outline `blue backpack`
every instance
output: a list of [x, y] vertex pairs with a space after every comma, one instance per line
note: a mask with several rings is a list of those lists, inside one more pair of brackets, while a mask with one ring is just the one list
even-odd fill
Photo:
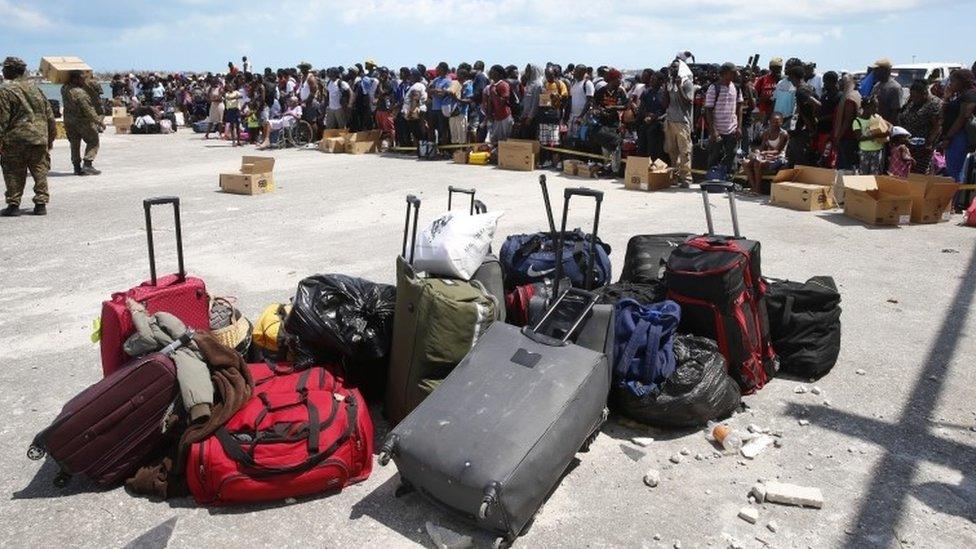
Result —
[[670, 300], [645, 306], [632, 299], [621, 299], [616, 306], [613, 376], [616, 386], [625, 387], [638, 397], [659, 392], [661, 384], [674, 373], [676, 366], [673, 344], [680, 318], [680, 305]]
[[[554, 278], [556, 263], [556, 247], [551, 233], [542, 233], [513, 235], [506, 238], [499, 252], [499, 259], [502, 265], [506, 286], [510, 288]], [[563, 276], [570, 279], [573, 287], [586, 288], [585, 272], [589, 263], [590, 245], [590, 235], [584, 233], [579, 228], [573, 231], [565, 233], [563, 243]], [[592, 288], [602, 287], [611, 281], [610, 246], [597, 238], [595, 249], [596, 256], [594, 266], [596, 272]]]

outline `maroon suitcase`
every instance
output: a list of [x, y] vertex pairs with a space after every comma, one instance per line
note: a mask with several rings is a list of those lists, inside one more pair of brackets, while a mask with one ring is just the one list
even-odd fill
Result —
[[63, 488], [74, 474], [83, 474], [100, 486], [112, 485], [129, 476], [153, 454], [164, 440], [163, 421], [179, 392], [175, 365], [169, 357], [161, 353], [154, 353], [131, 361], [123, 367], [87, 388], [68, 402], [51, 425], [35, 437], [28, 451], [28, 458], [38, 460], [49, 454], [60, 465], [61, 470], [54, 480], [56, 486]]
[[[188, 328], [199, 330], [209, 329], [209, 297], [203, 280], [187, 276], [184, 267], [180, 215], [180, 203], [178, 197], [160, 197], [143, 200], [144, 205], [150, 264], [150, 280], [125, 292], [114, 293], [110, 300], [103, 303], [101, 315], [100, 344], [103, 374], [107, 376], [114, 372], [130, 358], [123, 352], [122, 345], [134, 330], [126, 303], [126, 298], [131, 298], [143, 304], [150, 315], [162, 311], [172, 314], [184, 322]], [[151, 206], [171, 203], [174, 208], [176, 244], [179, 270], [176, 274], [157, 279], [152, 227]]]

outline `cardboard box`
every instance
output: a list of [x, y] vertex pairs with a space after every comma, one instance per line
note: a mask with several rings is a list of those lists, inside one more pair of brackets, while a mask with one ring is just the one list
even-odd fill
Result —
[[118, 126], [114, 126], [116, 131], [116, 134], [130, 134], [131, 132], [131, 125], [116, 125]]
[[132, 116], [125, 115], [123, 116], [113, 116], [112, 121], [112, 125], [118, 127], [123, 126], [127, 128], [133, 126], [134, 120]]
[[454, 163], [459, 164], [468, 164], [468, 157], [469, 151], [461, 149], [455, 151], [452, 156]]
[[531, 171], [535, 169], [536, 160], [540, 150], [540, 146], [538, 141], [531, 140], [509, 139], [498, 144], [498, 168], [503, 169], [521, 171]]
[[569, 175], [576, 176], [578, 172], [578, 168], [581, 161], [574, 159], [567, 159], [563, 161], [563, 174]]
[[935, 223], [950, 220], [950, 208], [954, 196], [958, 188], [958, 184], [952, 179], [947, 177], [929, 176], [918, 174], [910, 174], [908, 178], [909, 190], [912, 200], [912, 208], [911, 219], [912, 223]]
[[836, 170], [799, 165], [793, 168], [780, 170], [774, 177], [771, 186], [771, 198], [770, 203], [774, 205], [802, 211], [816, 211], [837, 208], [833, 187], [838, 178], [838, 174]]
[[884, 225], [899, 225], [909, 223], [911, 219], [912, 205], [911, 187], [907, 180], [886, 176], [844, 176], [845, 197], [844, 214], [869, 224]]
[[577, 171], [576, 175], [580, 177], [587, 178], [596, 178], [598, 174], [600, 168], [596, 165], [590, 165], [582, 161], [577, 167]]
[[655, 191], [671, 187], [671, 170], [666, 163], [659, 159], [652, 162], [649, 157], [627, 156], [624, 178], [624, 185], [627, 190]]
[[114, 118], [128, 116], [127, 108], [123, 106], [112, 106], [112, 116], [114, 120]]
[[75, 57], [48, 56], [42, 58], [39, 69], [42, 76], [51, 83], [60, 84], [67, 83], [69, 72], [75, 70], [81, 70], [88, 76], [92, 75], [92, 70], [82, 59]]
[[345, 152], [349, 154], [356, 154], [377, 153], [382, 134], [382, 130], [372, 130], [370, 131], [357, 132], [345, 136], [346, 139]]
[[274, 192], [275, 184], [273, 176], [273, 169], [275, 161], [274, 157], [248, 156], [242, 156], [242, 163], [239, 173], [227, 174], [219, 174], [219, 184], [222, 191], [235, 194], [253, 195]]
[[323, 152], [334, 153], [341, 153], [345, 152], [346, 137], [349, 132], [344, 129], [329, 129], [324, 130], [322, 139], [319, 143], [319, 150]]

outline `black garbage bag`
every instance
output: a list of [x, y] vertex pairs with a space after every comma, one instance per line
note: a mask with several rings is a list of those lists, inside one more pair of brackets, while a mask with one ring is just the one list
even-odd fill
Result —
[[394, 286], [374, 283], [364, 279], [338, 274], [308, 276], [299, 282], [292, 309], [285, 321], [285, 329], [295, 340], [296, 367], [300, 368], [315, 363], [339, 363], [344, 365], [347, 378], [369, 393], [372, 386], [385, 387], [385, 376], [391, 344], [396, 290]]
[[660, 391], [637, 397], [626, 387], [614, 387], [611, 394], [611, 406], [615, 411], [636, 421], [657, 427], [670, 428], [685, 428], [703, 426], [709, 421], [728, 417], [740, 405], [740, 390], [737, 384], [726, 372], [726, 363], [714, 341], [706, 338], [687, 335], [677, 335], [674, 342], [674, 351], [677, 364], [674, 373], [661, 384]]
[[770, 279], [766, 301], [771, 342], [780, 360], [780, 375], [789, 375], [805, 379], [818, 379], [828, 373], [837, 362], [841, 345], [841, 297], [833, 278], [828, 276], [815, 276], [804, 283]]

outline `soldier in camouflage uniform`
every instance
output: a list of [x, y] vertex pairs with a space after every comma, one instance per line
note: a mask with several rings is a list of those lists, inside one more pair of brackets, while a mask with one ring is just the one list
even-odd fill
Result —
[[[69, 80], [61, 89], [64, 124], [71, 151], [71, 158], [74, 168], [75, 175], [97, 175], [102, 173], [93, 167], [93, 161], [98, 152], [99, 144], [99, 131], [104, 128], [103, 117], [99, 115], [85, 81], [82, 71], [70, 71]], [[81, 141], [85, 142], [84, 158], [81, 154]]]
[[0, 88], [0, 163], [6, 187], [5, 197], [7, 206], [0, 213], [4, 217], [20, 215], [19, 207], [29, 171], [34, 180], [34, 214], [46, 215], [46, 205], [49, 200], [47, 176], [50, 166], [50, 153], [56, 134], [55, 119], [49, 102], [37, 87], [23, 78], [26, 71], [26, 64], [20, 58], [8, 57], [3, 62], [2, 70], [5, 82]]

